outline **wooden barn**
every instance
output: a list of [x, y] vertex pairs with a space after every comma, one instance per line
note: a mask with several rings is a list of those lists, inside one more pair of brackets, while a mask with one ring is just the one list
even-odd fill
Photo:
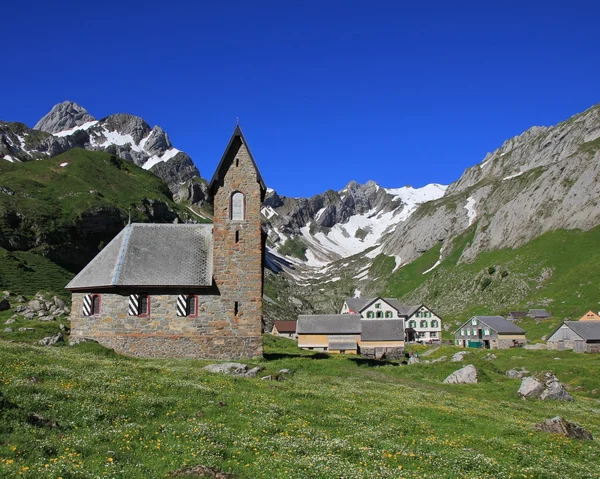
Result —
[[562, 350], [571, 349], [577, 352], [585, 352], [596, 353], [600, 352], [600, 321], [591, 321], [566, 321], [548, 338], [547, 343], [548, 349]]

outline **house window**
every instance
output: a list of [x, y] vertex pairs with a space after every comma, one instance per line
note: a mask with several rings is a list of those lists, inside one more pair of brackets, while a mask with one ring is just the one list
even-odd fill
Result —
[[412, 320], [410, 322], [409, 320], [408, 326], [409, 328], [413, 328], [413, 330], [416, 326], [416, 321]]
[[240, 302], [236, 301], [234, 303], [234, 315], [237, 316], [239, 312], [239, 303]]
[[230, 218], [233, 220], [245, 220], [245, 204], [244, 206], [245, 200], [244, 195], [240, 192], [234, 192], [231, 197], [230, 214]]
[[461, 328], [461, 335], [463, 336], [467, 335], [466, 334], [464, 327], [462, 330]]
[[420, 323], [420, 327], [423, 328], [427, 328], [427, 321], [425, 320], [421, 320]]
[[372, 311], [368, 311], [367, 314], [367, 318], [370, 319], [374, 318], [374, 313]]
[[474, 326], [478, 325], [477, 324], [477, 320], [476, 318], [472, 318], [471, 323]]
[[438, 327], [438, 321], [436, 320], [432, 320], [431, 323], [431, 327], [433, 328]]
[[197, 317], [198, 313], [198, 303], [197, 296], [195, 295], [189, 295], [187, 299], [186, 309], [186, 313], [188, 317]]
[[485, 329], [484, 331], [484, 335], [488, 336], [489, 334], [490, 336], [490, 331], [489, 329]]
[[437, 337], [437, 332], [433, 331], [431, 332], [430, 333], [430, 337], [433, 338], [437, 338], [438, 336]]
[[469, 328], [466, 329], [467, 336], [470, 336], [471, 334], [471, 329]]
[[390, 311], [386, 311], [385, 313], [385, 317], [387, 318], [391, 318], [393, 317], [393, 313]]
[[421, 316], [421, 314], [419, 310], [417, 313], [416, 311], [415, 317], [416, 317], [420, 318]]
[[100, 295], [92, 295], [92, 301], [91, 314], [94, 315], [98, 315], [100, 312]]
[[380, 302], [379, 304], [378, 302], [376, 305], [375, 303], [375, 308], [380, 308], [381, 306]]
[[376, 314], [376, 318], [382, 318], [383, 316], [383, 312], [381, 311], [377, 311]]
[[235, 161], [235, 166], [238, 167], [239, 167], [239, 158], [236, 158]]
[[140, 296], [139, 294], [139, 303], [138, 316], [146, 316], [150, 314], [150, 299], [149, 295], [145, 294], [141, 294]]

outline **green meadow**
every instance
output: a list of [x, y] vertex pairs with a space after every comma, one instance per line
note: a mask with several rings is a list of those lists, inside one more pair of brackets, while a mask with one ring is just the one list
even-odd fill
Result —
[[[405, 366], [396, 361], [380, 362], [349, 355], [335, 356], [298, 350], [292, 341], [265, 337], [265, 358], [245, 362], [265, 368], [258, 376], [275, 375], [283, 368], [292, 370], [276, 381], [211, 374], [200, 369], [210, 361], [186, 360], [144, 360], [125, 357], [92, 343], [47, 348], [19, 342], [0, 341], [0, 478], [160, 478], [189, 467], [201, 465], [242, 478], [600, 478], [600, 374], [600, 356], [569, 352], [514, 350], [494, 351], [498, 358], [486, 360], [487, 351], [471, 351], [463, 363], [443, 362]], [[576, 401], [568, 403], [518, 399], [516, 392], [521, 382], [504, 375], [508, 369], [525, 366], [534, 373], [551, 370], [570, 390]], [[582, 426], [594, 435], [594, 441], [579, 441], [536, 431], [533, 425], [558, 414]], [[446, 385], [443, 378], [466, 363], [477, 366], [480, 382], [475, 385]], [[427, 357], [432, 359], [451, 355], [457, 348], [443, 346]]]

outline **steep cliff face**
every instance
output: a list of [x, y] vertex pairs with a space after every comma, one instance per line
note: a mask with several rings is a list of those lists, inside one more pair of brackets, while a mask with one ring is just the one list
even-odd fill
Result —
[[471, 225], [477, 223], [475, 235], [470, 245], [462, 254], [461, 261], [472, 261], [481, 252], [495, 249], [520, 246], [548, 231], [560, 229], [589, 229], [600, 224], [600, 168], [598, 153], [600, 149], [600, 106], [596, 106], [554, 127], [535, 127], [516, 137], [506, 141], [500, 148], [485, 157], [482, 163], [468, 169], [458, 181], [450, 185], [444, 197], [423, 207], [385, 239], [383, 249], [388, 254], [401, 256], [404, 262], [412, 261], [438, 242], [445, 242], [441, 257], [450, 252], [447, 243]]
[[165, 181], [174, 194], [178, 191], [181, 184], [201, 175], [189, 156], [173, 146], [166, 132], [159, 125], [152, 128], [140, 117], [127, 114], [115, 114], [97, 121], [82, 107], [72, 102], [64, 102], [57, 105], [31, 129], [20, 123], [0, 122], [0, 158], [14, 162], [21, 162], [52, 157], [74, 148], [82, 148], [90, 150], [101, 150], [132, 162], [141, 167], [149, 170]]

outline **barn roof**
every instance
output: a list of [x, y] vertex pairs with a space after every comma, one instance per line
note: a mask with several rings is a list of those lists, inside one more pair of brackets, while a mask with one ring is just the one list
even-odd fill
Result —
[[545, 309], [529, 309], [527, 314], [534, 318], [544, 318], [551, 317], [551, 314]]
[[276, 328], [279, 333], [295, 333], [296, 331], [297, 321], [291, 320], [275, 320], [274, 323], [274, 328]]
[[362, 320], [362, 334], [361, 339], [364, 341], [402, 341], [405, 339], [404, 330], [404, 320]]
[[86, 290], [98, 288], [127, 287], [206, 287], [212, 285], [213, 262], [213, 247], [212, 224], [148, 224], [134, 223], [126, 226], [65, 288], [69, 290]]
[[590, 340], [595, 341], [600, 340], [600, 321], [565, 321], [564, 324], [574, 331], [577, 334], [587, 341]]
[[361, 334], [361, 321], [359, 315], [349, 314], [332, 314], [330, 315], [300, 315], [298, 318], [296, 333], [300, 334]]

